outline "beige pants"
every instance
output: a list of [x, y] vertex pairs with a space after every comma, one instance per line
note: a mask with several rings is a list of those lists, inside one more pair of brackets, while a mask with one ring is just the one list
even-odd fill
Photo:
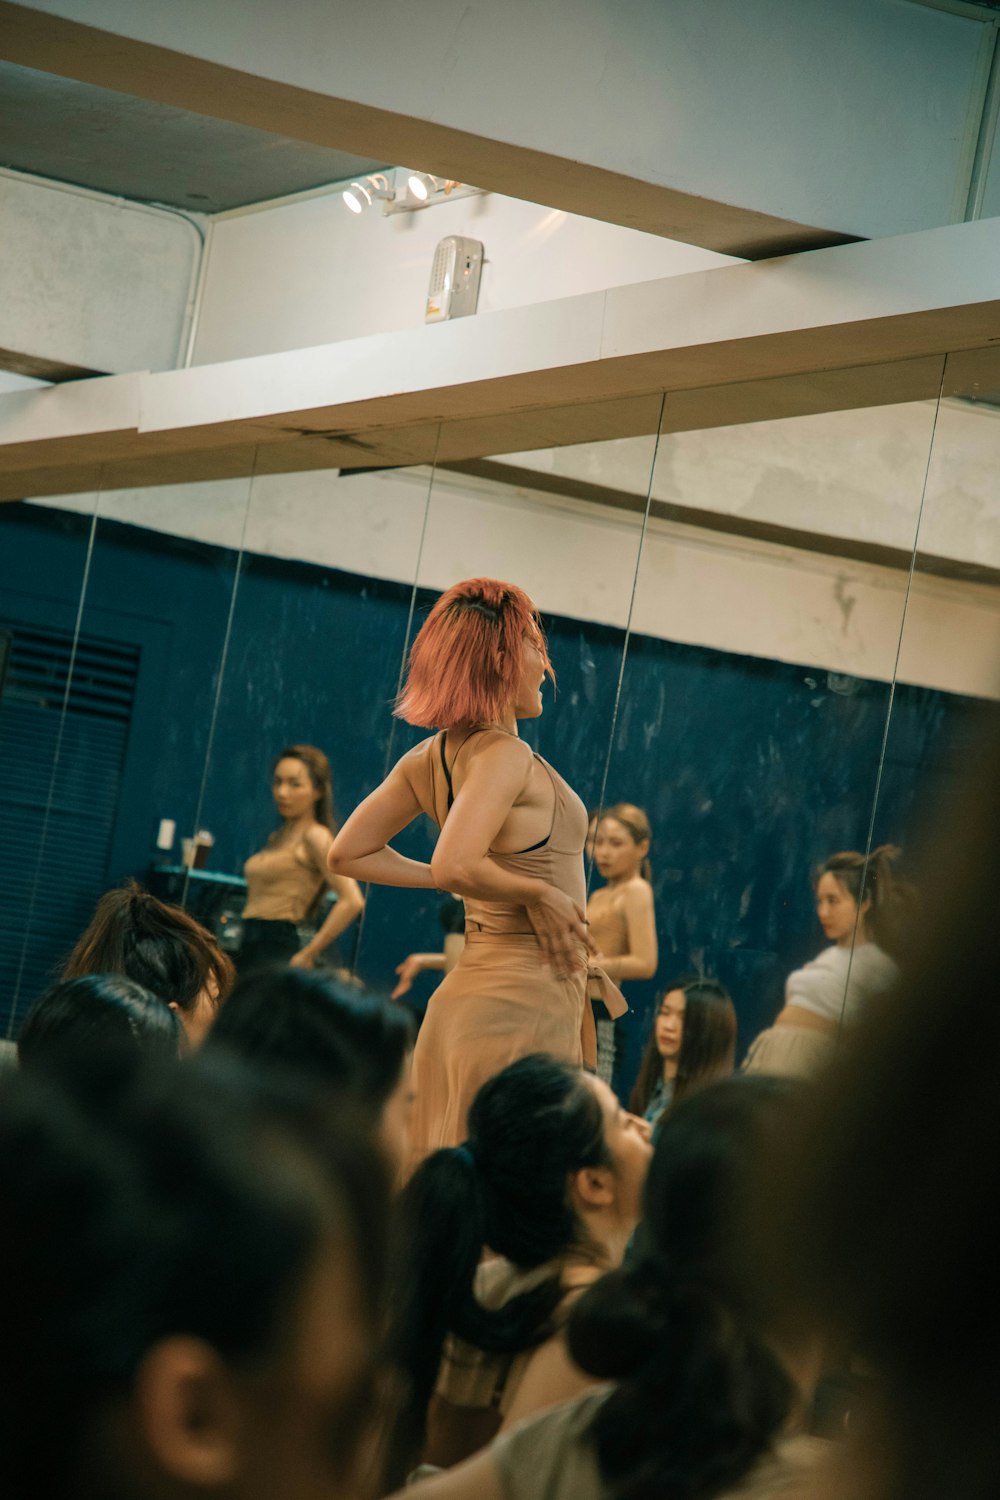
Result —
[[812, 1028], [783, 1024], [766, 1029], [753, 1042], [742, 1065], [742, 1072], [794, 1078], [811, 1078], [821, 1071], [832, 1058], [836, 1044], [836, 1035]]

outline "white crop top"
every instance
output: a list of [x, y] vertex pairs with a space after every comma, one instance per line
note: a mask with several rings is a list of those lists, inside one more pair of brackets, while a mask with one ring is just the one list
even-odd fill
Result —
[[788, 976], [785, 989], [785, 1003], [798, 1006], [833, 1022], [854, 1020], [859, 1008], [870, 998], [891, 988], [899, 976], [899, 970], [894, 961], [873, 942], [867, 942], [850, 947], [830, 946], [814, 959]]

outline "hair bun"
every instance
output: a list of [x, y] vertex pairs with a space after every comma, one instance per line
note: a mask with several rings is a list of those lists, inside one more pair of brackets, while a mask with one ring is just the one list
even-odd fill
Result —
[[604, 1276], [585, 1292], [573, 1310], [568, 1331], [569, 1347], [574, 1360], [589, 1373], [605, 1379], [618, 1379], [628, 1376], [646, 1363], [662, 1342], [671, 1318], [670, 1298], [665, 1295], [662, 1280], [646, 1265], [641, 1264], [631, 1269], [614, 1271]]

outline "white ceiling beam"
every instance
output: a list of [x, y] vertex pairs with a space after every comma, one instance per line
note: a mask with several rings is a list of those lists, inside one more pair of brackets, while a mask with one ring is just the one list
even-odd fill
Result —
[[944, 354], [1000, 342], [1000, 221], [988, 221], [751, 264], [731, 266], [423, 328], [214, 365], [19, 393], [0, 398], [1, 495], [55, 493], [94, 486], [94, 465], [104, 465], [103, 483], [117, 486], [266, 472], [445, 461], [656, 430], [660, 392], [666, 392], [666, 426], [678, 429], [936, 396]]
[[298, 139], [426, 170], [514, 196], [748, 258], [931, 227], [965, 217], [996, 29], [986, 13], [954, 14], [896, 0], [632, 0], [606, 7], [575, 0], [428, 0], [400, 7], [397, 0], [288, 0], [280, 6], [265, 0], [36, 0], [22, 5], [0, 0], [3, 55], [20, 64]]

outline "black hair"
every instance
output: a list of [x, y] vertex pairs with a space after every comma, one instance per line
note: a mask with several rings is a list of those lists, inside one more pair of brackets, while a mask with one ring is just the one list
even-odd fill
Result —
[[397, 1457], [397, 1474], [404, 1473], [421, 1447], [427, 1408], [436, 1378], [445, 1337], [450, 1332], [483, 1350], [510, 1354], [533, 1347], [551, 1334], [551, 1318], [563, 1295], [557, 1274], [494, 1310], [479, 1304], [474, 1291], [475, 1274], [486, 1246], [522, 1269], [536, 1269], [581, 1242], [581, 1230], [567, 1189], [570, 1175], [584, 1167], [610, 1165], [601, 1104], [579, 1070], [546, 1054], [532, 1054], [509, 1065], [479, 1088], [469, 1111], [467, 1144], [459, 1148], [440, 1150], [428, 1157], [409, 1180], [399, 1203], [402, 1260], [390, 1347], [409, 1380], [410, 1403], [398, 1426], [403, 1453]]
[[609, 1273], [585, 1292], [571, 1314], [567, 1340], [574, 1361], [589, 1374], [618, 1383], [590, 1426], [602, 1475], [615, 1500], [705, 1500], [736, 1484], [766, 1452], [788, 1418], [793, 1398], [792, 1382], [765, 1339], [773, 1311], [769, 1289], [754, 1274], [746, 1247], [751, 1169], [771, 1152], [796, 1120], [800, 1086], [787, 1080], [758, 1076], [724, 1080], [694, 1093], [667, 1116], [656, 1145], [644, 1195], [644, 1218], [634, 1259], [626, 1268]]
[[397, 1085], [414, 1038], [409, 1011], [321, 973], [289, 966], [260, 970], [239, 981], [215, 1022], [204, 1045], [213, 1050], [221, 1046], [255, 1061], [276, 1064], [309, 1074], [318, 1084], [350, 1090], [377, 1115]]
[[656, 1016], [667, 995], [681, 989], [685, 997], [682, 1036], [672, 1103], [675, 1107], [691, 1089], [733, 1071], [737, 1026], [736, 1014], [730, 994], [718, 980], [708, 976], [688, 974], [665, 986], [657, 1000], [649, 1036], [629, 1102], [630, 1110], [644, 1116], [663, 1070], [663, 1062], [656, 1043]]
[[177, 1057], [181, 1048], [182, 1028], [175, 1012], [162, 1000], [129, 979], [116, 975], [88, 975], [57, 983], [33, 1003], [21, 1027], [17, 1041], [19, 1063], [23, 1067], [85, 1065], [87, 1058], [107, 1051]]
[[234, 979], [234, 965], [212, 934], [182, 908], [162, 902], [131, 879], [122, 886], [109, 891], [100, 898], [91, 922], [64, 964], [61, 977], [66, 980], [94, 973], [119, 974], [130, 978], [168, 1003], [175, 1003], [184, 1013], [193, 1009], [199, 995], [214, 985], [217, 1005], [225, 999]]
[[[320, 1243], [332, 1234], [356, 1268], [360, 1314], [373, 1334], [381, 1316], [385, 1188], [381, 1162], [363, 1133], [342, 1113], [333, 1118], [307, 1091], [286, 1092], [277, 1080], [259, 1083], [244, 1068], [196, 1060], [183, 1064], [147, 1063], [118, 1073], [98, 1100], [37, 1073], [14, 1076], [0, 1089], [0, 1282], [11, 1291], [0, 1348], [0, 1492], [7, 1495], [131, 1492], [125, 1477], [114, 1472], [122, 1457], [92, 1441], [96, 1425], [111, 1403], [128, 1400], [145, 1354], [163, 1337], [186, 1333], [208, 1341], [226, 1362], [238, 1367], [281, 1354], [293, 1305]], [[343, 1434], [345, 1464], [352, 1440]]]

